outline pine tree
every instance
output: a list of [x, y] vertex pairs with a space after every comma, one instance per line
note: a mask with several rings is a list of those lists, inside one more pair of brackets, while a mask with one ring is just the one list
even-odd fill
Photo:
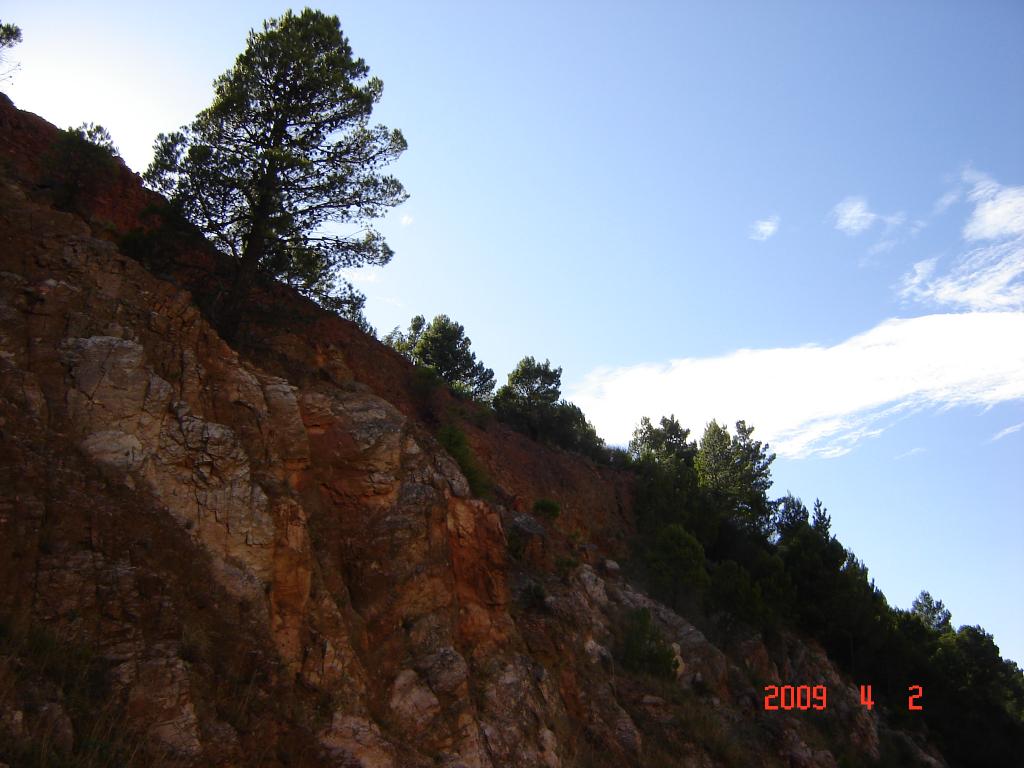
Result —
[[[232, 67], [215, 81], [214, 103], [178, 132], [159, 135], [145, 181], [164, 194], [221, 249], [240, 260], [230, 295], [214, 309], [215, 318], [228, 338], [236, 332], [248, 296], [259, 272], [283, 280], [329, 308], [357, 317], [364, 298], [339, 274], [342, 269], [370, 264], [385, 265], [393, 255], [382, 236], [367, 224], [407, 198], [400, 181], [379, 171], [407, 148], [402, 132], [368, 124], [372, 109], [381, 97], [382, 85], [361, 58], [355, 58], [337, 17], [307, 9], [264, 22], [262, 32], [250, 31], [247, 47]], [[337, 224], [357, 224], [363, 228], [356, 235], [340, 233]]]

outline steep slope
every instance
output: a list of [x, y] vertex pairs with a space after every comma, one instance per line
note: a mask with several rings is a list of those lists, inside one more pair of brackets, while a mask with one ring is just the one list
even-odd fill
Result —
[[[529, 441], [419, 376], [403, 359], [349, 323], [319, 310], [282, 285], [260, 287], [238, 347], [228, 347], [203, 315], [230, 274], [230, 264], [162, 213], [163, 202], [116, 162], [84, 162], [53, 127], [2, 99], [0, 105], [0, 760], [11, 765], [513, 766], [802, 765], [872, 764], [880, 755], [880, 726], [821, 651], [790, 636], [774, 656], [754, 638], [728, 657], [690, 623], [625, 583], [612, 559], [625, 557], [632, 526], [629, 476]], [[615, 659], [631, 612], [646, 607], [679, 661], [676, 678], [666, 681], [621, 672]], [[761, 685], [768, 682], [828, 685], [827, 712], [763, 712]], [[457, 425], [493, 485], [488, 499], [474, 498], [459, 466], [434, 437], [441, 425]], [[554, 522], [532, 516], [532, 503], [555, 498], [563, 512]], [[942, 765], [905, 739], [906, 764]]]

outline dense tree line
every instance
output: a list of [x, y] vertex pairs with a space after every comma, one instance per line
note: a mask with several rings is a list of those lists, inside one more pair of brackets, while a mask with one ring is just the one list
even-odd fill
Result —
[[[769, 500], [773, 454], [752, 436], [753, 428], [739, 421], [734, 434], [712, 421], [698, 444], [689, 440], [689, 432], [670, 416], [656, 425], [644, 418], [628, 447], [637, 477], [637, 506], [643, 564], [651, 590], [669, 604], [696, 603], [732, 637], [740, 624], [769, 639], [785, 626], [821, 641], [832, 659], [858, 682], [871, 683], [879, 709], [904, 728], [926, 730], [954, 766], [1004, 766], [1009, 756], [1024, 754], [1024, 676], [1014, 662], [1002, 659], [991, 635], [978, 626], [953, 627], [949, 611], [927, 592], [922, 592], [909, 611], [893, 608], [869, 578], [867, 567], [832, 534], [830, 514], [819, 499], [810, 510], [793, 494]], [[908, 685], [921, 685], [928, 695], [925, 712], [907, 711]]]

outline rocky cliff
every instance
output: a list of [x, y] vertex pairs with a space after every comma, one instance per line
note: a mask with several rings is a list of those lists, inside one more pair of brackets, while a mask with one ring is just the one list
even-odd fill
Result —
[[[649, 599], [620, 575], [633, 526], [629, 475], [527, 440], [423, 377], [390, 349], [276, 284], [258, 288], [241, 341], [233, 349], [220, 338], [201, 311], [229, 277], [231, 265], [185, 229], [170, 227], [162, 201], [119, 163], [75, 165], [58, 130], [0, 97], [0, 763], [11, 765], [364, 766], [811, 766], [874, 764], [883, 740], [901, 739], [908, 764], [942, 765], [907, 738], [886, 732], [817, 647], [789, 635], [771, 651], [754, 636], [718, 649], [691, 622]], [[626, 616], [645, 607], [679, 662], [674, 680], [624, 673], [617, 661]], [[827, 712], [763, 712], [763, 684], [827, 684]], [[435, 437], [445, 424], [460, 429], [491, 488], [475, 499], [463, 471]], [[556, 499], [562, 512], [554, 521], [531, 513], [536, 499]]]

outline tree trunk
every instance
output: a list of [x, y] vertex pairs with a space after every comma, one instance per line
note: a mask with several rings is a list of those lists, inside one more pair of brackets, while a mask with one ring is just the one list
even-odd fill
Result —
[[218, 330], [223, 338], [230, 343], [237, 341], [243, 313], [256, 279], [259, 263], [265, 249], [265, 240], [261, 237], [252, 239], [245, 249], [237, 270], [222, 311], [216, 319]]
[[246, 241], [236, 274], [222, 311], [215, 313], [215, 319], [218, 330], [224, 339], [230, 343], [237, 341], [245, 307], [255, 284], [260, 262], [266, 253], [268, 236], [267, 225], [271, 212], [271, 204], [275, 180], [273, 165], [258, 184], [259, 196], [253, 211], [252, 226]]

